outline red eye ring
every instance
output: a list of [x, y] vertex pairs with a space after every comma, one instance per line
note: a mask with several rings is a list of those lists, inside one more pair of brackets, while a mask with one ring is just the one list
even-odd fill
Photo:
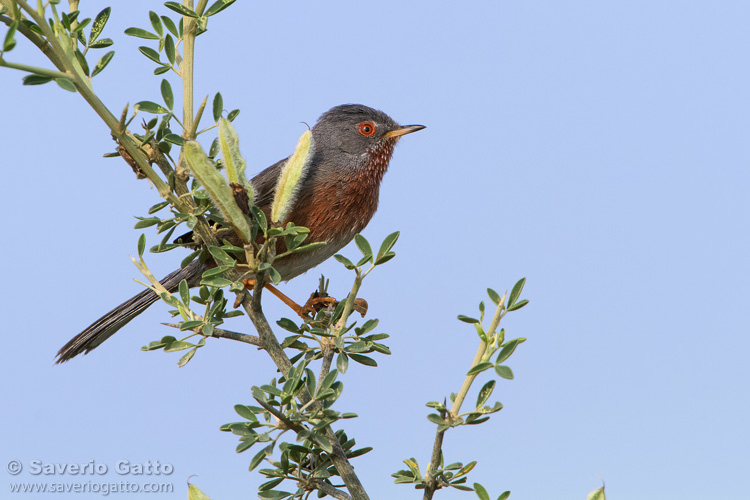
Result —
[[375, 125], [371, 122], [367, 121], [359, 124], [358, 127], [358, 131], [362, 136], [368, 137], [372, 136], [375, 132]]

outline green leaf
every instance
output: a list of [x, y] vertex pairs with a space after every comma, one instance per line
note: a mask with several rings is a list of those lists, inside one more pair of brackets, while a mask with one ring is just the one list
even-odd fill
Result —
[[180, 368], [186, 365], [192, 358], [195, 354], [197, 350], [197, 347], [195, 347], [189, 351], [179, 359], [177, 364]]
[[287, 318], [283, 318], [279, 320], [278, 319], [277, 323], [280, 327], [292, 333], [301, 333], [296, 323], [291, 320]]
[[189, 167], [209, 195], [216, 206], [220, 209], [226, 220], [232, 227], [237, 235], [245, 242], [251, 241], [251, 231], [246, 217], [236, 204], [231, 189], [224, 178], [216, 169], [197, 142], [191, 141], [185, 143], [183, 150]]
[[490, 496], [486, 490], [482, 485], [478, 483], [474, 483], [474, 490], [480, 500], [490, 500]]
[[319, 392], [327, 389], [331, 387], [336, 378], [338, 374], [338, 370], [331, 370], [323, 379], [320, 384]]
[[277, 284], [281, 282], [282, 278], [281, 274], [274, 268], [272, 267], [268, 269], [269, 275], [271, 279], [273, 284]]
[[134, 108], [141, 110], [145, 112], [156, 114], [162, 114], [167, 113], [170, 111], [162, 106], [151, 101], [141, 101], [135, 104]]
[[161, 16], [161, 19], [164, 25], [171, 34], [176, 38], [180, 38], [180, 36], [178, 30], [173, 21], [169, 17], [165, 16]]
[[338, 254], [335, 254], [334, 257], [337, 261], [343, 264], [346, 268], [350, 270], [355, 269], [355, 267], [353, 263], [348, 259], [342, 255]]
[[126, 29], [124, 33], [127, 35], [140, 38], [154, 40], [159, 40], [159, 36], [147, 31], [140, 28], [132, 27]]
[[288, 214], [296, 201], [300, 186], [300, 180], [303, 178], [311, 163], [314, 147], [314, 143], [311, 131], [307, 129], [301, 136], [293, 153], [283, 166], [276, 185], [274, 200], [272, 204], [271, 215], [272, 222], [284, 222]]
[[142, 233], [139, 238], [138, 243], [138, 253], [139, 257], [142, 257], [144, 252], [146, 243], [146, 239], [145, 234]]
[[479, 408], [484, 405], [489, 398], [492, 393], [494, 389], [496, 384], [495, 380], [490, 380], [483, 386], [478, 395], [476, 404], [476, 408]]
[[[175, 134], [171, 133], [166, 135], [162, 138], [169, 143], [174, 144], [178, 146], [183, 146], [185, 142], [185, 140], [181, 137]], [[189, 223], [188, 226], [192, 229], [193, 225], [192, 227]], [[197, 218], [195, 221], [197, 222]]]
[[432, 422], [438, 425], [445, 425], [446, 423], [445, 421], [440, 415], [432, 413], [433, 414], [428, 414], [427, 419]]
[[164, 348], [164, 352], [175, 352], [188, 349], [196, 346], [191, 343], [183, 341], [174, 341]]
[[97, 75], [102, 72], [109, 63], [113, 57], [115, 53], [114, 51], [110, 51], [105, 54], [97, 63], [92, 73], [92, 77]]
[[93, 49], [97, 49], [104, 48], [111, 46], [115, 43], [114, 42], [113, 40], [109, 38], [104, 38], [102, 39], [97, 41], [89, 45], [89, 48]]
[[310, 433], [310, 439], [314, 442], [321, 448], [328, 453], [331, 454], [333, 450], [330, 440], [324, 436], [316, 433]]
[[213, 110], [213, 115], [214, 121], [218, 123], [221, 117], [223, 110], [223, 98], [221, 93], [217, 93], [214, 98], [213, 103], [212, 112]]
[[526, 278], [522, 278], [514, 285], [510, 293], [508, 303], [508, 310], [511, 310], [511, 308], [516, 302], [520, 295], [525, 284]]
[[586, 500], [606, 500], [605, 492], [605, 488], [603, 485], [602, 487], [589, 493], [587, 496]]
[[[373, 448], [371, 447], [365, 447], [353, 451], [346, 454], [347, 458], [355, 458], [359, 456], [363, 455], [373, 450]], [[347, 418], [344, 416], [348, 414], [344, 414], [343, 413], [342, 418]]]
[[376, 265], [381, 265], [387, 262], [396, 256], [395, 252], [387, 252], [387, 253], [381, 256], [374, 261], [375, 266]]
[[198, 14], [179, 3], [171, 1], [169, 2], [165, 2], [164, 6], [182, 15], [194, 18], [199, 18]]
[[257, 440], [258, 439], [251, 438], [247, 439], [244, 439], [237, 445], [236, 450], [237, 453], [241, 453], [245, 451], [254, 445]]
[[262, 499], [274, 500], [278, 500], [292, 496], [292, 493], [283, 491], [271, 490], [266, 491], [260, 491], [257, 496]]
[[391, 251], [391, 250], [397, 241], [401, 233], [397, 231], [392, 233], [385, 238], [378, 252], [377, 256], [376, 261], [380, 260], [386, 254]]
[[[192, 330], [203, 325], [203, 321], [201, 320], [190, 320], [188, 321], [184, 321], [180, 326], [180, 330], [183, 331]], [[182, 344], [188, 345], [187, 341]], [[173, 346], [177, 344], [176, 342]]]
[[142, 46], [138, 48], [141, 53], [151, 60], [159, 64], [164, 64], [160, 60], [159, 53], [155, 50], [146, 46]]
[[219, 120], [219, 142], [222, 154], [222, 160], [230, 183], [237, 183], [243, 186], [247, 192], [250, 206], [254, 204], [254, 190], [252, 185], [246, 178], [245, 173], [246, 163], [241, 154], [239, 148], [239, 138], [234, 128], [228, 120], [221, 118]]
[[189, 483], [188, 500], [212, 500], [207, 496], [199, 489], [195, 486]]
[[[357, 334], [360, 336], [364, 335], [375, 329], [379, 323], [379, 319], [370, 319], [365, 322], [360, 328], [356, 329]], [[378, 340], [377, 338], [372, 340]]]
[[230, 111], [227, 116], [227, 120], [231, 122], [234, 121], [234, 120], [240, 112], [239, 108], [234, 110]]
[[164, 51], [170, 64], [174, 66], [176, 59], [176, 52], [174, 40], [170, 34], [167, 34], [164, 41]]
[[311, 369], [307, 368], [305, 369], [306, 377], [305, 381], [307, 386], [307, 391], [310, 396], [314, 395], [316, 386], [317, 385], [316, 378], [314, 373]]
[[422, 477], [421, 473], [419, 469], [418, 462], [413, 458], [402, 461], [407, 465], [411, 471], [413, 477], [421, 481]]
[[134, 229], [144, 228], [152, 226], [158, 224], [160, 221], [160, 219], [156, 217], [151, 217], [153, 218], [148, 218], [139, 220], [134, 226]]
[[470, 375], [477, 374], [488, 369], [494, 367], [493, 363], [487, 362], [481, 362], [474, 366], [468, 371], [467, 375]]
[[354, 238], [357, 246], [362, 253], [364, 258], [369, 257], [368, 261], [372, 259], [372, 250], [368, 240], [364, 238], [361, 234], [356, 234]]
[[269, 445], [256, 454], [252, 459], [249, 466], [250, 471], [254, 470], [265, 458], [267, 456], [271, 454], [274, 445]]
[[89, 64], [90, 63], [86, 62], [86, 59], [83, 55], [80, 50], [75, 50], [76, 60], [81, 67], [83, 74], [87, 76], [92, 76], [89, 72]]
[[363, 355], [350, 353], [349, 356], [351, 359], [361, 364], [368, 366], [377, 367], [377, 362], [371, 358]]
[[529, 301], [525, 299], [520, 301], [519, 301], [511, 306], [509, 306], [507, 310], [510, 311], [514, 311], [519, 309], [525, 306]]
[[[511, 493], [510, 491], [505, 491], [499, 496], [498, 496], [497, 500], [507, 500]], [[602, 500], [604, 500], [603, 498]]]
[[503, 365], [496, 365], [495, 368], [496, 373], [501, 377], [507, 379], [513, 379], [514, 377], [512, 370], [507, 366]]
[[[463, 491], [473, 491], [473, 489], [467, 486], [461, 484], [451, 483], [450, 482], [449, 486], [457, 489]], [[462, 479], [461, 482], [464, 482]]]
[[336, 365], [338, 371], [343, 374], [347, 371], [348, 367], [348, 357], [346, 353], [342, 352], [338, 354]]
[[495, 362], [496, 364], [500, 364], [509, 358], [513, 353], [518, 345], [526, 340], [525, 338], [518, 338], [509, 341], [504, 345], [499, 354]]
[[15, 47], [16, 43], [14, 38], [18, 25], [18, 21], [13, 21], [10, 25], [9, 29], [4, 39], [3, 47], [3, 51], [7, 52], [11, 50]]
[[248, 406], [238, 404], [233, 407], [237, 414], [246, 419], [252, 421], [257, 421], [257, 418], [252, 410]]
[[311, 243], [297, 247], [294, 249], [294, 253], [309, 251], [315, 249], [322, 247], [326, 245], [326, 242], [313, 242], [315, 243]]
[[204, 16], [209, 17], [214, 15], [220, 12], [228, 7], [237, 0], [217, 0], [204, 12]]
[[75, 86], [72, 82], [72, 81], [66, 78], [58, 78], [54, 80], [58, 85], [59, 86], [65, 90], [72, 92], [76, 92], [76, 90]]
[[173, 109], [174, 101], [174, 97], [172, 89], [170, 84], [168, 80], [163, 79], [161, 83], [161, 93], [165, 103], [168, 109], [171, 110]]
[[159, 17], [155, 12], [149, 11], [148, 15], [149, 15], [150, 22], [152, 26], [156, 32], [161, 38], [163, 35], [163, 27]]
[[111, 8], [107, 7], [98, 13], [92, 24], [89, 37], [89, 45], [91, 46], [97, 39], [103, 30], [110, 16]]
[[469, 317], [464, 315], [459, 315], [458, 314], [457, 319], [463, 322], [473, 324], [479, 323], [479, 320], [474, 318]]
[[221, 265], [229, 265], [233, 266], [235, 263], [235, 259], [233, 258], [225, 251], [220, 247], [212, 246], [208, 248], [209, 252], [216, 262]]
[[284, 477], [280, 477], [272, 480], [262, 484], [258, 487], [259, 491], [265, 491], [270, 490], [285, 480], [285, 478]]
[[47, 83], [53, 80], [52, 78], [39, 75], [30, 74], [32, 75], [27, 75], [23, 77], [22, 82], [23, 80], [23, 85], [39, 85]]
[[188, 282], [184, 279], [180, 281], [178, 289], [179, 289], [179, 293], [183, 303], [187, 306], [190, 301]]

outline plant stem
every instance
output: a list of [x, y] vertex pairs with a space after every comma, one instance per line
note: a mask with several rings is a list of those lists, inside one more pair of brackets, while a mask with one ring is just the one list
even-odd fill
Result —
[[22, 64], [9, 62], [0, 57], [0, 66], [2, 66], [27, 72], [38, 75], [55, 79], [60, 78], [72, 81], [72, 78], [66, 73]]
[[[195, 37], [197, 24], [196, 19], [188, 16], [183, 16], [183, 59], [180, 65], [180, 70], [183, 82], [183, 119], [184, 131], [189, 134], [193, 127], [193, 113], [194, 51]], [[193, 10], [193, 0], [183, 0], [183, 5], [188, 9]], [[187, 135], [184, 138], [191, 141], [194, 138]]]
[[179, 204], [178, 200], [173, 196], [169, 187], [152, 169], [145, 155], [135, 142], [131, 140], [121, 128], [118, 121], [93, 91], [86, 81], [82, 80], [80, 76], [73, 66], [52, 29], [43, 16], [33, 9], [23, 0], [15, 0], [18, 5], [30, 16], [43, 32], [47, 42], [57, 57], [49, 59], [70, 78], [78, 91], [110, 129], [116, 140], [122, 144], [144, 173], [159, 191], [160, 195], [174, 204]]
[[333, 334], [337, 336], [345, 329], [347, 321], [352, 312], [355, 299], [364, 279], [375, 266], [371, 264], [371, 267], [363, 273], [358, 269], [356, 269], [356, 277], [349, 295], [346, 300], [346, 303], [344, 309], [340, 318], [333, 330]]
[[[485, 339], [480, 340], [480, 344], [470, 368], [472, 368], [484, 360], [485, 355], [487, 351], [488, 343], [486, 339], [491, 337], [494, 333], [505, 312], [505, 295], [497, 308], [489, 327], [485, 335]], [[452, 405], [450, 412], [452, 418], [456, 418], [460, 411], [461, 406], [470, 388], [478, 373], [474, 373], [466, 376], [464, 381]]]
[[[438, 487], [437, 474], [434, 472], [438, 469], [442, 455], [442, 446], [444, 438], [445, 430], [437, 430], [430, 462], [426, 470], [425, 479], [425, 491], [423, 496], [423, 500], [431, 500]], [[470, 371], [478, 364], [484, 361], [489, 344], [488, 339], [492, 339], [502, 318], [507, 312], [505, 309], [506, 292], [499, 303], [488, 329], [484, 335], [480, 340], [480, 344], [470, 367]], [[460, 389], [453, 402], [449, 415], [450, 420], [458, 417], [462, 405], [470, 388], [479, 373], [474, 373], [466, 376]]]

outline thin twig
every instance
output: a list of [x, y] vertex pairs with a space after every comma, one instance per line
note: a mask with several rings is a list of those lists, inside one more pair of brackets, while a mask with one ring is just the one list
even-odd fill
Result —
[[[437, 429], [430, 462], [426, 469], [425, 478], [425, 488], [423, 500], [431, 500], [438, 487], [438, 475], [436, 472], [439, 466], [442, 456], [442, 446], [446, 429], [443, 430]], [[505, 308], [506, 292], [499, 303], [488, 329], [481, 340], [477, 351], [470, 367], [470, 371], [475, 366], [483, 361], [489, 345], [488, 340], [494, 336], [500, 321], [507, 312]], [[466, 376], [460, 390], [454, 399], [451, 409], [447, 416], [450, 420], [457, 418], [464, 400], [473, 382], [479, 373], [473, 373]]]
[[273, 415], [279, 420], [284, 423], [287, 428], [292, 430], [298, 433], [306, 429], [305, 427], [297, 423], [291, 421], [282, 413], [270, 405], [263, 401], [257, 398], [254, 398], [264, 409]]
[[227, 339], [234, 340], [246, 343], [256, 346], [261, 347], [261, 342], [258, 336], [251, 335], [227, 330], [214, 328], [212, 335], [219, 338], [223, 338]]

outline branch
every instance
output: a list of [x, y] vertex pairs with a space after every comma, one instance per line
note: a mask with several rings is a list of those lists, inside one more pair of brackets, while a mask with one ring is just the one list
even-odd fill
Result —
[[[444, 435], [447, 429], [441, 430], [437, 429], [430, 462], [426, 469], [425, 478], [425, 491], [423, 496], [423, 500], [431, 500], [438, 488], [438, 476], [435, 471], [437, 470], [441, 461]], [[505, 308], [506, 292], [503, 296], [498, 305], [495, 313], [487, 331], [481, 337], [480, 344], [470, 367], [469, 373], [472, 368], [484, 360], [489, 344], [487, 339], [493, 337], [500, 321], [507, 312]], [[460, 389], [454, 400], [453, 404], [447, 418], [451, 420], [457, 418], [460, 412], [460, 409], [470, 388], [478, 373], [467, 374]]]
[[[262, 275], [255, 278], [253, 293], [244, 295], [241, 303], [254, 325], [260, 336], [260, 347], [267, 352], [283, 375], [287, 376], [292, 364], [274, 334], [263, 312], [260, 300], [266, 276]], [[333, 463], [350, 493], [352, 498], [359, 500], [370, 500], [354, 470], [331, 427], [327, 426], [325, 430], [327, 438], [332, 442], [333, 452], [330, 456]], [[311, 396], [304, 391], [299, 397], [300, 401], [305, 404], [311, 400]], [[356, 293], [356, 289], [352, 290]]]
[[352, 497], [345, 492], [334, 487], [323, 480], [319, 479], [314, 479], [309, 481], [310, 484], [322, 492], [338, 500], [351, 500]]
[[227, 339], [234, 340], [246, 343], [256, 346], [261, 347], [261, 342], [259, 337], [247, 334], [226, 330], [214, 328], [213, 332], [213, 336]]
[[254, 398], [264, 409], [276, 417], [279, 421], [283, 422], [286, 427], [298, 433], [304, 430], [308, 430], [303, 426], [298, 424], [291, 421], [282, 413], [268, 404], [258, 398]]

